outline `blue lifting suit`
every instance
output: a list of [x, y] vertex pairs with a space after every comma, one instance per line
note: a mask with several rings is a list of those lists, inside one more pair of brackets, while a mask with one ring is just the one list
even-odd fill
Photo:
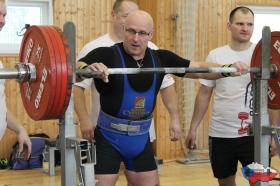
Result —
[[[133, 165], [134, 164], [129, 161], [134, 158], [142, 152], [147, 142], [149, 137], [148, 133], [151, 122], [151, 114], [153, 110], [153, 106], [155, 97], [156, 85], [156, 73], [153, 73], [154, 77], [152, 85], [147, 91], [143, 92], [138, 92], [133, 89], [129, 83], [127, 75], [124, 75], [124, 93], [120, 109], [116, 117], [111, 116], [101, 111], [99, 117], [97, 124], [101, 129], [100, 129], [105, 138], [121, 153], [124, 158], [124, 162], [128, 170], [134, 170]], [[135, 126], [132, 130], [122, 131], [117, 130], [118, 126], [117, 125]], [[126, 69], [124, 58], [122, 53], [117, 45], [115, 45], [120, 56], [121, 57], [122, 67]], [[150, 49], [148, 49], [150, 55], [151, 55], [153, 66], [155, 69], [155, 60]], [[130, 120], [136, 118], [145, 118], [147, 117], [149, 118], [142, 120]], [[127, 118], [125, 119], [118, 119], [120, 118]]]

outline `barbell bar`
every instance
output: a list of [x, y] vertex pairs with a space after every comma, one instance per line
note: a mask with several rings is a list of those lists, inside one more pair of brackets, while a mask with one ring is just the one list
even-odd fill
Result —
[[[227, 68], [220, 67], [202, 68], [185, 68], [181, 67], [177, 68], [169, 67], [171, 68], [109, 68], [108, 71], [110, 75], [113, 74], [133, 74], [158, 73], [162, 73], [167, 74], [176, 73], [180, 74], [191, 73], [232, 73], [237, 72], [237, 69], [233, 67]], [[28, 64], [24, 64], [16, 65], [16, 68], [12, 69], [0, 69], [0, 79], [16, 79], [20, 81], [20, 82], [27, 81], [34, 81], [36, 78], [36, 71], [35, 66], [29, 63]], [[90, 68], [87, 68], [83, 69], [77, 69], [76, 71], [76, 75], [87, 78], [98, 78], [101, 74], [100, 72], [91, 70]], [[256, 73], [260, 72], [260, 68], [254, 67], [256, 68], [250, 68], [248, 72], [255, 73]], [[34, 68], [30, 68], [31, 65]], [[271, 72], [275, 74], [275, 71]]]
[[[218, 68], [214, 67], [216, 68], [109, 68], [108, 70], [109, 74], [132, 74], [153, 73], [153, 72], [160, 73], [230, 73], [237, 72], [236, 68]], [[30, 63], [26, 64], [21, 64], [20, 67], [17, 64], [15, 69], [8, 69], [4, 68], [0, 69], [0, 79], [16, 79], [22, 82], [23, 81], [30, 81], [32, 76], [30, 75], [32, 74], [36, 74], [36, 69], [35, 69], [31, 71], [29, 67]], [[90, 68], [86, 68], [84, 69], [77, 69], [76, 71], [76, 75], [87, 78], [99, 78], [100, 72], [91, 70]], [[253, 71], [259, 71], [259, 68], [254, 68], [257, 69]], [[19, 68], [22, 67], [24, 68]]]
[[[200, 68], [192, 67], [188, 68], [180, 67], [163, 67], [161, 68], [109, 68], [108, 70], [109, 74], [133, 74], [158, 73], [169, 74], [176, 73], [180, 74], [191, 73], [233, 73], [237, 72], [237, 69], [233, 67], [223, 68], [225, 67], [218, 67]], [[21, 82], [26, 81], [32, 81], [36, 80], [36, 69], [34, 65], [30, 63], [25, 64], [21, 63], [22, 64], [16, 64], [16, 68], [12, 69], [6, 69], [4, 68], [0, 69], [0, 79], [16, 79]], [[77, 69], [75, 73], [79, 76], [86, 78], [100, 78], [101, 73], [97, 71], [93, 71], [92, 69], [88, 68], [82, 69]], [[260, 73], [261, 69], [257, 67], [252, 67], [242, 73], [244, 74], [247, 73]], [[279, 71], [278, 67], [272, 63], [270, 71], [272, 76], [276, 75]]]
[[[180, 68], [167, 67], [169, 68], [109, 68], [108, 71], [109, 75], [112, 74], [139, 74], [152, 73], [156, 72], [157, 73], [170, 74], [175, 73], [179, 74], [192, 73], [232, 73], [237, 72], [237, 69], [233, 67], [226, 68], [220, 67], [200, 68], [195, 68], [197, 67], [191, 68], [178, 67]], [[101, 73], [97, 71], [93, 71], [93, 70], [87, 67], [88, 68], [81, 69], [77, 69], [76, 71], [76, 75], [86, 78], [97, 78], [99, 77]], [[261, 71], [260, 68], [254, 67], [255, 68], [251, 68], [246, 72], [244, 70], [244, 73], [249, 73], [249, 72], [254, 73], [258, 73]], [[277, 73], [279, 69], [275, 68], [272, 68], [272, 74]]]
[[[19, 62], [14, 69], [0, 69], [0, 79], [18, 79], [19, 81], [22, 100], [25, 108], [29, 116], [35, 120], [58, 119], [64, 114], [70, 100], [72, 87], [72, 61], [68, 42], [59, 28], [54, 26], [31, 26], [26, 31], [23, 38], [19, 55]], [[280, 108], [280, 77], [279, 73], [280, 59], [280, 32], [272, 32], [271, 63], [271, 78], [269, 81], [268, 106], [272, 108]], [[211, 67], [213, 68], [108, 68], [109, 74], [122, 74], [157, 73], [232, 73], [237, 72], [236, 68]], [[259, 42], [252, 57], [251, 68], [247, 71], [251, 73], [252, 78], [259, 74], [261, 65], [260, 50], [261, 42]], [[101, 76], [99, 72], [95, 72], [88, 68], [83, 69], [78, 69], [75, 73], [80, 76], [88, 78]]]
[[[192, 73], [234, 73], [239, 71], [233, 67], [223, 68], [225, 67], [218, 67], [200, 68], [192, 67], [188, 68], [180, 67], [163, 67], [161, 68], [109, 68], [108, 71], [109, 75], [124, 74], [136, 74], [157, 73], [170, 74], [175, 73], [179, 74]], [[34, 65], [29, 63], [25, 64], [17, 64], [15, 69], [0, 69], [0, 79], [16, 79], [21, 82], [26, 81], [34, 81], [36, 78], [36, 69]], [[83, 69], [77, 69], [75, 73], [79, 76], [86, 78], [99, 78], [102, 73], [98, 71], [94, 71], [88, 67]], [[247, 73], [260, 73], [261, 69], [257, 67], [252, 67], [242, 73], [244, 74]], [[271, 64], [271, 75], [273, 76], [279, 72], [278, 68], [275, 64]]]

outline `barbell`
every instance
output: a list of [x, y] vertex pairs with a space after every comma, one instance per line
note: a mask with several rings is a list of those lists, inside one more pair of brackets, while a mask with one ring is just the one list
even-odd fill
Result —
[[[58, 119], [64, 114], [68, 106], [71, 95], [72, 87], [72, 61], [67, 39], [59, 28], [54, 26], [32, 26], [27, 29], [24, 35], [21, 45], [19, 56], [19, 62], [14, 69], [0, 69], [0, 79], [16, 79], [19, 81], [22, 100], [25, 108], [28, 114], [32, 119], [37, 120]], [[279, 73], [280, 53], [280, 32], [272, 32], [271, 37], [271, 71], [272, 77], [269, 81], [268, 102], [268, 108], [280, 109], [280, 77]], [[110, 74], [122, 74], [157, 73], [230, 73], [238, 71], [234, 68], [224, 68], [219, 68], [134, 68], [112, 68], [108, 70]], [[261, 72], [261, 40], [257, 45], [253, 55], [250, 69], [251, 77]], [[78, 69], [75, 73], [80, 76], [90, 78], [97, 78], [100, 74], [87, 68], [85, 69]]]

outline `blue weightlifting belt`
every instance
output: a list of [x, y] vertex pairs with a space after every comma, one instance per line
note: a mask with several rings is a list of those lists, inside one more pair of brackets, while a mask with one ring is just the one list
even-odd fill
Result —
[[100, 128], [110, 132], [122, 134], [126, 134], [130, 136], [139, 135], [145, 134], [149, 132], [149, 130], [151, 123], [151, 118], [144, 120], [139, 120], [135, 121], [131, 120], [117, 118], [100, 111], [97, 124]]

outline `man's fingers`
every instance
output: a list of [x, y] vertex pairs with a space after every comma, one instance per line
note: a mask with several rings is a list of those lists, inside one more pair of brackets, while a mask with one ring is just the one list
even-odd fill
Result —
[[233, 65], [233, 67], [237, 68], [238, 72], [234, 73], [235, 76], [240, 76], [240, 75], [248, 73], [249, 69], [249, 67], [246, 63], [242, 62], [235, 62]]
[[91, 65], [90, 64], [90, 68], [94, 71], [97, 71], [101, 73], [101, 79], [105, 82], [107, 82], [105, 83], [109, 82], [108, 76], [109, 76], [108, 68], [102, 63], [95, 63]]
[[26, 160], [30, 158], [31, 152], [31, 144], [25, 144], [23, 148], [25, 149], [23, 149], [24, 157]]
[[83, 137], [89, 141], [90, 143], [92, 141], [93, 137], [93, 132], [90, 132], [88, 131], [83, 133]]
[[19, 142], [19, 145], [18, 152], [21, 153], [23, 152], [23, 143], [21, 142]]
[[187, 148], [192, 149], [190, 150], [196, 149], [196, 145], [194, 141], [192, 140], [187, 140], [186, 143]]
[[191, 150], [196, 149], [196, 144], [194, 143], [192, 144], [191, 144], [190, 148]]
[[170, 132], [170, 137], [171, 141], [175, 141], [179, 139], [181, 136], [181, 131], [175, 131], [171, 129]]

